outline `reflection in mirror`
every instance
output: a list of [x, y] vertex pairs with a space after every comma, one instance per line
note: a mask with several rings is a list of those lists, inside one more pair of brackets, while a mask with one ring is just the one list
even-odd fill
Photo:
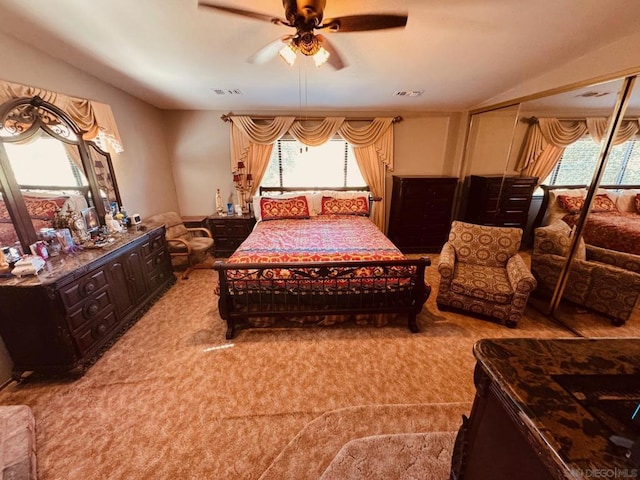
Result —
[[[2, 240], [4, 246], [13, 245], [19, 241], [25, 253], [39, 239], [43, 239], [55, 228], [74, 228], [83, 210], [90, 206], [96, 206], [90, 199], [102, 196], [90, 161], [87, 144], [82, 138], [82, 130], [59, 108], [43, 101], [38, 97], [11, 100], [3, 105], [0, 112], [0, 183], [4, 192], [2, 207], [9, 215], [13, 228]], [[105, 209], [101, 201], [96, 210], [102, 219]]]
[[495, 225], [501, 222], [498, 218], [505, 188], [504, 179], [506, 175], [514, 175], [514, 164], [511, 146], [514, 133], [518, 118], [519, 106], [513, 105], [487, 112], [471, 115], [464, 161], [462, 168], [461, 176], [464, 180], [463, 196], [460, 209], [456, 216], [470, 223]]
[[[634, 203], [640, 157], [640, 149], [636, 150], [635, 140], [638, 129], [637, 114], [632, 121], [623, 121], [614, 142], [609, 142], [607, 133], [616, 118], [616, 103], [620, 92], [626, 92], [627, 82], [620, 80], [522, 104], [523, 117], [529, 119], [529, 135], [536, 122], [542, 135], [540, 141], [549, 151], [539, 155], [544, 161], [526, 168], [539, 168], [545, 198], [536, 221], [537, 227], [532, 254], [532, 270], [539, 282], [538, 293], [544, 293], [548, 303], [541, 309], [553, 313], [554, 317], [577, 334], [588, 335], [590, 328], [624, 323], [623, 317], [628, 317], [640, 292], [640, 281], [635, 288], [639, 292], [628, 296], [630, 285], [625, 272], [618, 267], [610, 265], [615, 257], [623, 263], [623, 250], [640, 250], [640, 241], [634, 241], [620, 230], [623, 224], [636, 223], [635, 231], [640, 232], [640, 223]], [[567, 257], [574, 258], [570, 266], [565, 266]], [[562, 288], [558, 285], [562, 277], [566, 279]], [[601, 186], [596, 192], [596, 182]]]
[[119, 208], [122, 204], [118, 190], [112, 162], [110, 154], [99, 147], [94, 143], [88, 143], [89, 154], [96, 177], [102, 199], [105, 204], [105, 209], [109, 210], [111, 204], [115, 203]]

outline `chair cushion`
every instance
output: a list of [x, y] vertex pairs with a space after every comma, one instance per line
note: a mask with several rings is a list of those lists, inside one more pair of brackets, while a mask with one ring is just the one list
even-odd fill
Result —
[[477, 265], [466, 263], [457, 263], [455, 269], [454, 277], [451, 283], [451, 290], [455, 293], [499, 304], [506, 304], [511, 303], [514, 292], [507, 275], [507, 270], [499, 267], [490, 267]]
[[455, 249], [457, 262], [505, 268], [509, 258], [518, 253], [521, 242], [522, 232], [521, 228], [485, 226], [453, 221], [448, 240]]

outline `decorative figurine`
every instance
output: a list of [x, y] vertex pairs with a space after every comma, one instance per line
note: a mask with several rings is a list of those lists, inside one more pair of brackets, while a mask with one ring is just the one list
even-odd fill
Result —
[[216, 212], [220, 215], [223, 211], [223, 203], [219, 187], [216, 192], [215, 203], [216, 201]]
[[121, 225], [118, 221], [114, 219], [113, 215], [110, 211], [105, 214], [105, 225], [109, 234], [118, 233], [122, 232], [123, 229]]

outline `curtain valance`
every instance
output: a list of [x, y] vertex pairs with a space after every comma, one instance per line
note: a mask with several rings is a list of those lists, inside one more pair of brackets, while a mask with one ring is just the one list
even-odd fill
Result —
[[[564, 152], [565, 148], [578, 140], [587, 134], [597, 143], [601, 142], [605, 135], [609, 120], [604, 117], [590, 117], [583, 120], [564, 120], [556, 118], [533, 118], [528, 129], [524, 146], [516, 168], [527, 175], [536, 176], [542, 181], [548, 176]], [[635, 137], [640, 130], [640, 117], [623, 121], [614, 140], [614, 146], [623, 143]]]
[[[385, 169], [393, 170], [393, 128], [394, 118], [374, 118], [364, 125], [355, 126], [343, 117], [327, 117], [311, 125], [307, 122], [296, 121], [294, 117], [278, 117], [258, 123], [248, 116], [223, 116], [231, 122], [231, 171], [235, 170], [238, 162], [242, 162], [254, 179], [252, 195], [255, 194], [266, 169], [274, 143], [284, 135], [289, 132], [295, 139], [308, 146], [319, 146], [328, 141], [337, 133], [352, 145], [359, 168], [373, 195], [384, 199], [385, 181]], [[384, 201], [373, 212], [372, 219], [380, 229], [384, 231], [385, 219]]]
[[57, 106], [70, 116], [85, 133], [82, 137], [86, 140], [92, 140], [101, 134], [115, 153], [120, 153], [122, 149], [120, 136], [110, 107], [105, 104], [85, 99], [76, 98], [39, 88], [2, 81], [0, 85], [0, 104], [15, 98], [39, 96], [44, 100]]

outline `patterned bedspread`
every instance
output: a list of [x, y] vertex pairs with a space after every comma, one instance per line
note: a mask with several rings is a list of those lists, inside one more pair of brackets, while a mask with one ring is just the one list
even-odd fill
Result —
[[306, 219], [295, 219], [275, 220], [259, 223], [251, 234], [229, 259], [229, 263], [317, 262], [326, 261], [366, 260], [387, 260], [404, 259], [404, 256], [387, 237], [383, 235], [368, 218], [356, 216], [320, 215]]
[[[592, 212], [589, 216], [583, 232], [583, 237], [586, 243], [596, 246], [618, 251], [640, 255], [640, 214], [629, 212]], [[578, 214], [565, 216], [563, 220], [571, 226], [575, 225], [578, 219]]]
[[[251, 234], [228, 260], [226, 264], [253, 263], [289, 263], [404, 260], [404, 256], [395, 246], [368, 218], [356, 216], [321, 215], [305, 219], [290, 219], [259, 222]], [[329, 275], [322, 275], [322, 280], [313, 269], [272, 269], [256, 271], [227, 270], [227, 277], [231, 282], [232, 290], [260, 289], [291, 290], [336, 290], [370, 288], [382, 288], [386, 290], [395, 290], [409, 285], [409, 278], [416, 267], [396, 266], [383, 271], [380, 267], [349, 269], [334, 268]]]

